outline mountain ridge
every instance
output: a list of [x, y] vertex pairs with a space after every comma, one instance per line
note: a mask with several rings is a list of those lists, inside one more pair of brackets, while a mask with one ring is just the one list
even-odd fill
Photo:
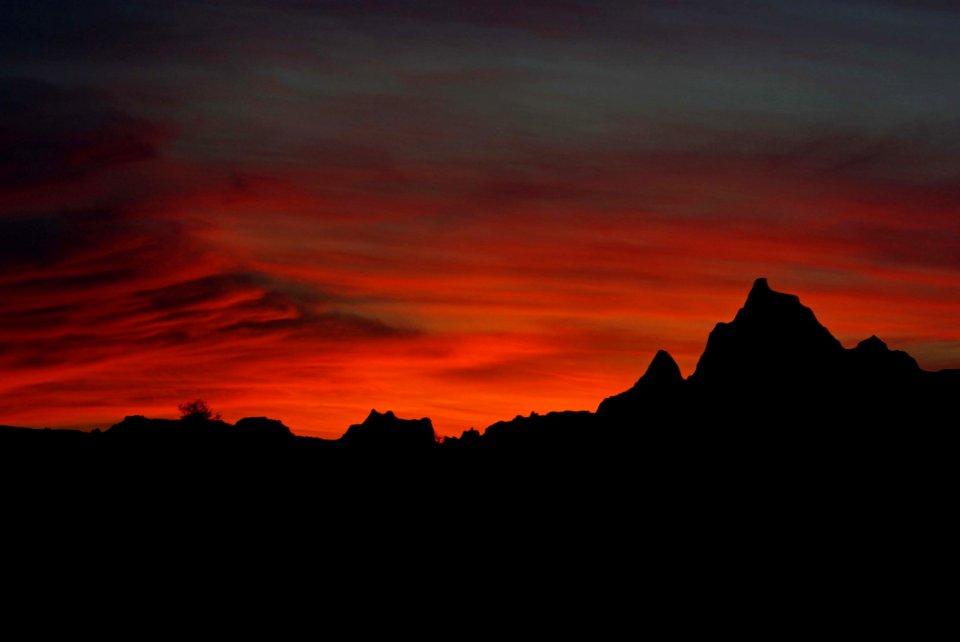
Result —
[[[282, 422], [264, 417], [240, 419], [235, 425], [213, 419], [184, 421], [128, 417], [103, 432], [88, 433], [92, 444], [137, 440], [177, 440], [281, 443], [326, 442], [351, 451], [409, 452], [447, 443], [459, 449], [482, 442], [516, 445], [527, 438], [573, 441], [577, 435], [587, 439], [594, 433], [732, 420], [741, 425], [769, 422], [789, 423], [812, 418], [834, 406], [837, 416], [849, 421], [873, 421], [884, 414], [868, 406], [853, 407], [843, 398], [886, 393], [894, 389], [907, 393], [903, 399], [883, 398], [884, 412], [902, 418], [915, 402], [928, 416], [944, 407], [944, 392], [960, 390], [960, 371], [925, 372], [908, 353], [891, 349], [875, 334], [847, 350], [795, 295], [772, 290], [766, 278], [757, 278], [744, 303], [730, 322], [717, 322], [693, 373], [685, 379], [669, 352], [658, 349], [644, 373], [630, 389], [602, 400], [594, 413], [562, 411], [496, 422], [480, 433], [472, 429], [457, 437], [438, 440], [430, 419], [400, 419], [391, 411], [380, 413], [373, 409], [363, 423], [350, 426], [337, 441], [295, 436]], [[0, 427], [0, 433], [8, 442], [38, 440], [41, 433], [61, 432], [60, 442], [68, 431], [36, 430], [33, 435], [15, 427]], [[522, 440], [510, 432], [526, 435]], [[794, 418], [783, 412], [790, 408]]]

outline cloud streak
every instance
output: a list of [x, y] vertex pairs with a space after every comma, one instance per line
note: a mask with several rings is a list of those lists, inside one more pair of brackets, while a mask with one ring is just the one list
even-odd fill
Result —
[[720, 9], [712, 2], [473, 3], [373, 2], [83, 3], [23, 2], [0, 18], [0, 55], [18, 75], [0, 75], [0, 370], [0, 424], [94, 426], [136, 411], [171, 416], [181, 400], [202, 396], [232, 420], [246, 414], [279, 416], [300, 432], [335, 436], [373, 407], [432, 418], [446, 435], [532, 410], [595, 407], [601, 398], [631, 385], [656, 349], [667, 348], [689, 374], [715, 321], [731, 319], [754, 277], [767, 276], [776, 288], [798, 292], [847, 346], [874, 332], [931, 368], [960, 366], [960, 228], [960, 140], [957, 135], [960, 12], [944, 4], [863, 0], [839, 2], [747, 2]]

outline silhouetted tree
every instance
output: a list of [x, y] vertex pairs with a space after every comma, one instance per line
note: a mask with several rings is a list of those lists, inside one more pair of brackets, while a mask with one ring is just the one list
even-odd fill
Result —
[[221, 413], [214, 414], [205, 401], [198, 398], [196, 399], [179, 404], [178, 408], [181, 414], [181, 420], [221, 420]]

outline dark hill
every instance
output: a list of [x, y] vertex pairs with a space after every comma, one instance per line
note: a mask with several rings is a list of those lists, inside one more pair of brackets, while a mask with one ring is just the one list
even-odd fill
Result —
[[[960, 393], [960, 372], [924, 373], [909, 356], [871, 338], [846, 351], [795, 297], [774, 292], [760, 280], [733, 322], [717, 325], [694, 375], [685, 381], [672, 358], [661, 350], [631, 389], [604, 400], [596, 412], [554, 412], [514, 418], [437, 443], [430, 419], [407, 420], [374, 411], [337, 441], [299, 437], [277, 420], [247, 417], [234, 425], [197, 416], [179, 421], [129, 417], [102, 433], [0, 428], [0, 481], [3, 485], [8, 565], [21, 561], [40, 585], [26, 592], [35, 597], [74, 578], [116, 584], [136, 602], [150, 601], [133, 577], [162, 590], [183, 584], [206, 595], [197, 604], [218, 598], [217, 582], [242, 586], [254, 602], [285, 582], [312, 590], [321, 584], [355, 601], [379, 590], [385, 602], [424, 593], [413, 585], [448, 587], [453, 577], [482, 586], [507, 587], [518, 605], [546, 586], [575, 609], [592, 587], [609, 585], [610, 571], [641, 582], [674, 606], [669, 622], [684, 624], [700, 601], [729, 619], [720, 626], [750, 622], [767, 632], [817, 611], [830, 618], [838, 608], [861, 622], [902, 608], [905, 594], [921, 594], [920, 622], [933, 604], [950, 614], [949, 594], [938, 588], [956, 545], [952, 524], [957, 446], [954, 412]], [[632, 615], [635, 591], [617, 589], [599, 598]], [[169, 615], [167, 594], [149, 621]], [[798, 604], [796, 614], [777, 611], [785, 603]], [[87, 560], [89, 569], [73, 572], [76, 560]], [[112, 565], [124, 570], [120, 576], [103, 572]], [[444, 569], [436, 579], [424, 570]]]
[[[430, 419], [407, 420], [373, 410], [363, 423], [351, 426], [338, 441], [297, 437], [278, 420], [248, 417], [233, 424], [193, 415], [178, 421], [129, 417], [102, 433], [0, 428], [0, 444], [11, 462], [22, 452], [63, 452], [80, 457], [109, 452], [110, 461], [122, 461], [133, 452], [137, 458], [174, 462], [190, 458], [195, 464], [242, 461], [246, 466], [260, 458], [280, 467], [285, 458], [296, 457], [296, 468], [334, 470], [347, 460], [353, 466], [371, 452], [399, 462], [416, 454], [430, 457], [429, 461], [457, 461], [450, 474], [465, 474], [458, 465], [503, 456], [535, 466], [547, 461], [614, 469], [632, 462], [654, 467], [685, 458], [710, 467], [733, 462], [748, 453], [766, 452], [761, 458], [796, 457], [805, 452], [833, 453], [877, 443], [878, 435], [894, 435], [905, 440], [913, 431], [939, 428], [951, 416], [960, 388], [960, 371], [926, 372], [907, 353], [891, 350], [875, 335], [846, 351], [797, 296], [774, 291], [763, 278], [756, 280], [744, 304], [732, 321], [715, 325], [694, 373], [685, 381], [670, 354], [659, 350], [644, 373], [629, 390], [603, 400], [596, 412], [554, 412], [495, 423], [482, 433], [472, 430], [439, 444]], [[656, 452], [663, 456], [659, 462], [646, 459]]]
[[598, 417], [602, 420], [640, 422], [645, 421], [658, 421], [665, 418], [666, 413], [679, 411], [674, 406], [684, 393], [685, 383], [679, 368], [674, 359], [665, 350], [658, 350], [645, 373], [634, 385], [631, 389], [603, 400], [597, 410]]
[[[397, 577], [418, 577], [425, 559], [465, 578], [464, 563], [477, 558], [510, 560], [509, 571], [491, 576], [491, 584], [529, 571], [529, 558], [539, 556], [554, 574], [579, 578], [576, 571], [620, 569], [631, 577], [650, 577], [652, 564], [660, 564], [661, 577], [685, 584], [698, 577], [714, 577], [710, 593], [724, 592], [751, 562], [762, 571], [756, 585], [768, 588], [771, 572], [793, 583], [799, 569], [814, 569], [796, 587], [820, 586], [835, 568], [867, 578], [891, 577], [890, 551], [904, 551], [910, 565], [937, 569], [952, 549], [950, 522], [957, 446], [954, 412], [960, 393], [960, 372], [924, 373], [907, 354], [890, 350], [876, 337], [846, 351], [795, 297], [778, 293], [759, 280], [735, 320], [715, 328], [695, 374], [685, 381], [667, 352], [657, 352], [644, 375], [627, 391], [604, 400], [596, 412], [555, 412], [519, 417], [437, 443], [430, 419], [405, 420], [376, 410], [336, 441], [299, 437], [277, 420], [250, 417], [231, 424], [196, 416], [180, 421], [129, 417], [102, 433], [0, 428], [0, 471], [8, 530], [55, 534], [58, 545], [28, 559], [17, 546], [8, 551], [33, 563], [57, 549], [69, 557], [120, 559], [139, 573], [131, 547], [146, 557], [171, 549], [204, 569], [212, 552], [228, 551], [229, 567], [246, 575], [250, 560], [324, 582], [331, 561], [342, 560], [366, 590], [390, 570], [385, 561], [409, 560], [412, 567]], [[106, 554], [62, 543], [86, 531], [108, 545]], [[303, 555], [315, 548], [320, 552], [315, 569], [304, 568]], [[362, 568], [375, 559], [373, 575]]]
[[816, 318], [812, 310], [801, 304], [797, 296], [777, 292], [769, 288], [766, 278], [756, 280], [743, 306], [730, 323], [718, 323], [710, 334], [706, 347], [690, 379], [691, 383], [702, 387], [727, 389], [780, 386], [821, 387], [835, 384], [841, 379], [838, 365], [843, 358], [844, 348]]
[[848, 352], [848, 359], [851, 376], [855, 377], [859, 381], [868, 381], [874, 385], [882, 386], [913, 385], [919, 384], [923, 373], [915, 359], [905, 352], [897, 350], [892, 352], [886, 344], [876, 336], [872, 336], [862, 341], [854, 348]]
[[957, 378], [948, 371], [940, 373], [924, 372], [906, 352], [891, 350], [875, 335], [846, 351], [797, 296], [773, 291], [765, 278], [757, 279], [744, 304], [732, 321], [715, 325], [694, 373], [684, 383], [665, 363], [665, 353], [658, 353], [651, 368], [661, 359], [658, 378], [642, 377], [632, 389], [603, 401], [598, 409], [598, 421], [609, 427], [645, 427], [653, 429], [674, 425], [697, 428], [714, 427], [729, 430], [758, 429], [770, 430], [793, 429], [818, 430], [826, 428], [837, 431], [830, 439], [840, 439], [854, 431], [890, 425], [936, 425], [950, 410], [951, 396], [959, 391]]
[[363, 423], [350, 426], [346, 432], [339, 440], [344, 446], [353, 449], [361, 449], [383, 451], [408, 452], [428, 449], [436, 445], [436, 435], [430, 419], [426, 418], [411, 420], [400, 419], [391, 411], [380, 413], [373, 409]]

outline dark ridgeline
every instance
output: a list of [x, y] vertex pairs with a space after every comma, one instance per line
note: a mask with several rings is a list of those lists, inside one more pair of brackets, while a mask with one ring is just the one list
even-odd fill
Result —
[[[925, 373], [906, 353], [891, 351], [875, 336], [846, 351], [795, 297], [774, 292], [760, 279], [734, 320], [716, 326], [694, 374], [684, 381], [671, 355], [661, 350], [632, 389], [603, 400], [596, 412], [557, 412], [514, 419], [437, 442], [430, 419], [405, 420], [375, 411], [336, 441], [296, 436], [278, 420], [248, 417], [232, 425], [213, 418], [203, 405], [180, 421], [129, 417], [101, 433], [0, 428], [0, 482], [5, 491], [4, 516], [16, 543], [6, 549], [35, 569], [38, 560], [52, 560], [57, 572], [79, 559], [90, 561], [84, 577], [98, 576], [107, 565], [119, 565], [146, 579], [180, 568], [178, 578], [212, 567], [233, 580], [266, 576], [251, 594], [285, 583], [291, 571], [339, 590], [354, 583], [354, 595], [363, 595], [385, 578], [415, 578], [440, 571], [436, 586], [491, 585], [502, 602], [503, 590], [525, 605], [534, 593], [556, 596], [563, 611], [580, 609], [586, 592], [622, 612], [636, 626], [635, 597], [675, 623], [689, 619], [694, 608], [712, 625], [721, 618], [758, 623], [758, 613], [791, 613], [779, 626], [807, 618], [812, 599], [853, 612], [852, 598], [899, 608], [904, 598], [899, 586], [924, 586], [914, 569], [939, 568], [955, 546], [953, 521], [956, 445], [953, 411], [960, 387], [958, 372]], [[389, 597], [419, 594], [406, 580]], [[625, 594], [610, 574], [629, 578]]]
[[906, 353], [890, 350], [880, 339], [871, 336], [850, 350], [843, 347], [796, 296], [772, 291], [765, 279], [758, 279], [733, 321], [715, 326], [694, 373], [685, 380], [672, 356], [660, 350], [642, 377], [628, 390], [603, 400], [596, 412], [558, 412], [520, 417], [438, 442], [430, 419], [406, 420], [372, 411], [364, 422], [350, 427], [338, 441], [296, 436], [277, 419], [245, 418], [233, 425], [199, 412], [175, 421], [130, 417], [101, 433], [0, 428], [0, 456], [8, 467], [26, 463], [54, 478], [64, 474], [109, 476], [118, 470], [132, 479], [229, 478], [234, 481], [296, 479], [341, 487], [347, 478], [361, 485], [385, 479], [400, 485], [413, 476], [425, 483], [469, 488], [528, 479], [548, 479], [557, 484], [633, 484], [644, 478], [654, 484], [696, 485], [708, 478], [725, 484], [785, 481], [788, 485], [819, 484], [842, 477], [909, 471], [923, 477], [939, 470], [933, 463], [952, 452], [953, 411], [960, 387], [959, 371], [926, 372]]
[[681, 397], [686, 391], [683, 378], [678, 366], [670, 354], [663, 350], [659, 350], [643, 375], [629, 390], [604, 400], [597, 409], [597, 415], [601, 422], [606, 421], [622, 423], [664, 421], [669, 418], [660, 416], [654, 417], [648, 413], [658, 409], [670, 410], [677, 412]]
[[382, 414], [373, 409], [363, 423], [350, 426], [340, 440], [345, 449], [360, 451], [376, 451], [382, 453], [415, 453], [431, 449], [437, 440], [430, 418], [407, 420], [397, 418], [391, 410]]
[[723, 389], [728, 392], [745, 391], [761, 387], [772, 390], [835, 386], [843, 380], [837, 368], [844, 352], [843, 347], [816, 318], [812, 311], [801, 304], [798, 297], [773, 291], [769, 287], [766, 279], [757, 279], [744, 304], [731, 323], [718, 323], [709, 336], [706, 347], [689, 382], [704, 388]]
[[[766, 279], [757, 279], [744, 305], [730, 323], [717, 323], [693, 374], [683, 381], [671, 358], [664, 352], [658, 353], [648, 371], [631, 390], [604, 401], [597, 410], [600, 423], [607, 426], [640, 426], [651, 412], [657, 420], [703, 429], [714, 427], [731, 437], [744, 428], [803, 429], [811, 434], [830, 430], [829, 440], [842, 439], [873, 429], [874, 434], [896, 428], [900, 430], [939, 427], [958, 389], [957, 371], [928, 372], [921, 370], [914, 359], [902, 351], [892, 351], [874, 335], [848, 351], [820, 324], [811, 310], [801, 304], [798, 297], [770, 290]], [[763, 438], [778, 438], [784, 434], [771, 433]]]

